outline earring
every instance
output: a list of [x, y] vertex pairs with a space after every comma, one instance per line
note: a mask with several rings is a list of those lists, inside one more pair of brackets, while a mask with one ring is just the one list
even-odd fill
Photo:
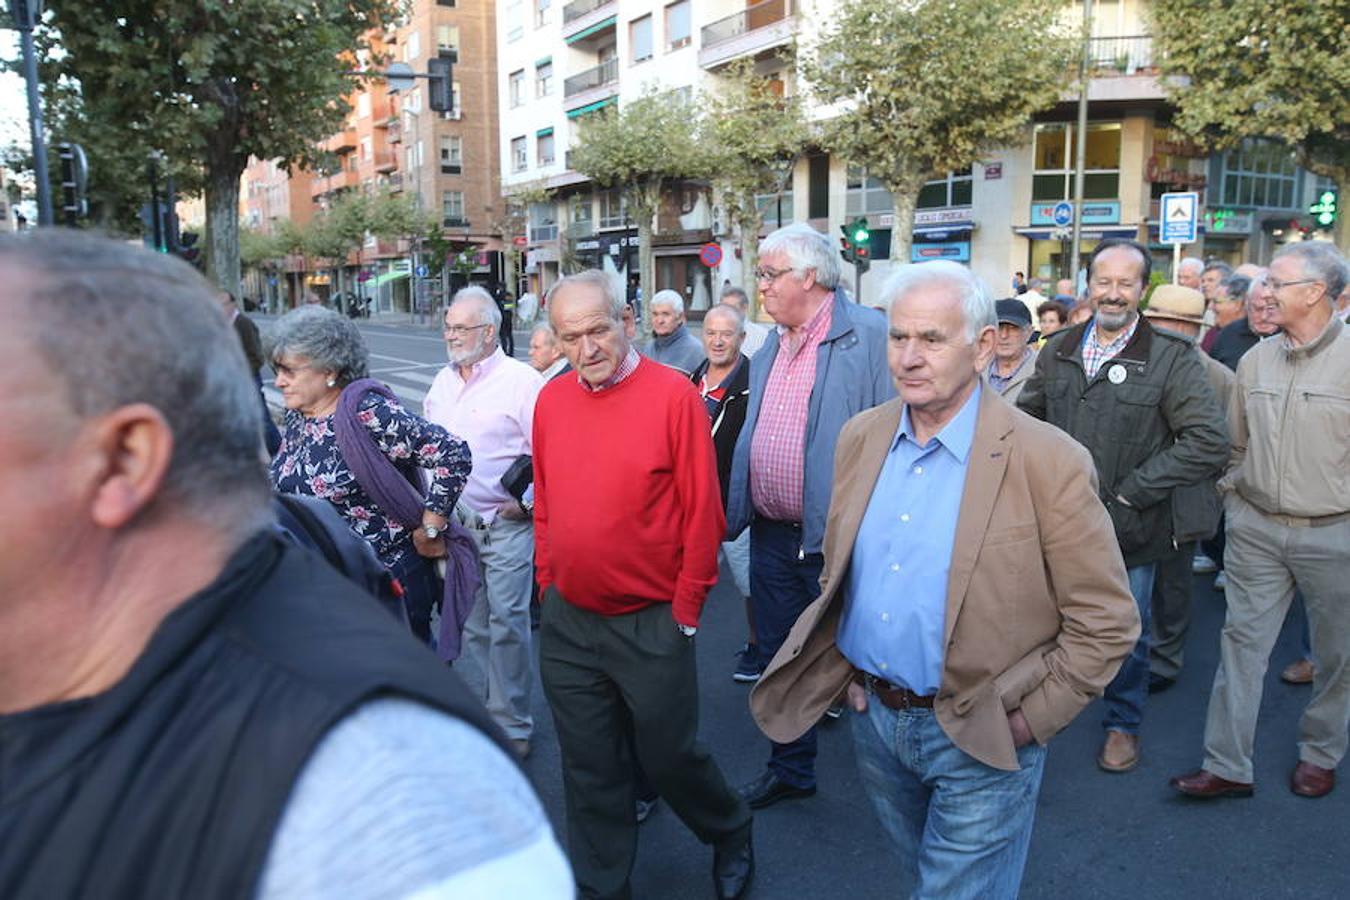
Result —
[[329, 378], [326, 383], [327, 387], [332, 388], [337, 386], [336, 380]]

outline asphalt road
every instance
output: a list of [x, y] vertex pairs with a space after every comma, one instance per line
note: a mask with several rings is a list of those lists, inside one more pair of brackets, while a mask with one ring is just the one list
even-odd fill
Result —
[[[1196, 803], [1173, 793], [1166, 779], [1200, 764], [1204, 720], [1224, 611], [1223, 594], [1211, 589], [1212, 576], [1197, 576], [1185, 671], [1174, 689], [1151, 697], [1145, 717], [1142, 763], [1131, 773], [1111, 776], [1096, 769], [1102, 707], [1094, 702], [1051, 743], [1022, 894], [1024, 898], [1151, 898], [1350, 898], [1350, 784], [1317, 801], [1294, 796], [1286, 787], [1296, 757], [1297, 722], [1311, 688], [1283, 685], [1277, 671], [1298, 655], [1298, 619], [1291, 615], [1273, 655], [1257, 735], [1255, 797]], [[908, 895], [893, 854], [860, 787], [853, 756], [847, 718], [821, 728], [818, 794], [811, 799], [783, 802], [756, 815], [757, 879], [752, 896], [761, 900], [840, 897], [885, 900]], [[710, 596], [697, 640], [702, 694], [701, 733], [733, 785], [757, 777], [767, 757], [767, 744], [751, 722], [746, 707], [747, 688], [730, 680], [734, 654], [745, 638], [744, 614], [727, 575]], [[708, 897], [711, 857], [663, 803], [643, 827], [633, 879], [634, 896], [643, 900], [678, 900]], [[362, 325], [372, 354], [372, 374], [389, 382], [414, 410], [444, 358], [443, 345], [434, 330]], [[559, 756], [550, 714], [536, 683], [534, 752], [525, 764], [560, 835], [566, 840]]]

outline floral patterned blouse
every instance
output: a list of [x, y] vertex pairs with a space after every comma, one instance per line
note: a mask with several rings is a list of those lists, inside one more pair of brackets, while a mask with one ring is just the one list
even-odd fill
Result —
[[[415, 551], [411, 533], [376, 506], [357, 481], [339, 452], [332, 416], [310, 419], [291, 409], [285, 414], [282, 443], [270, 466], [271, 476], [277, 492], [317, 496], [332, 503], [355, 533], [369, 542], [385, 566], [392, 568]], [[459, 497], [472, 466], [468, 444], [441, 427], [405, 410], [398, 402], [369, 392], [359, 408], [358, 419], [369, 428], [380, 450], [402, 471], [411, 465], [431, 471], [425, 506], [429, 511], [448, 517]]]

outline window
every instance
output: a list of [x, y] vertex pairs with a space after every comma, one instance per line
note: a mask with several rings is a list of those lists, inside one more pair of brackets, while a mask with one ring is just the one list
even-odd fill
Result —
[[416, 148], [412, 145], [405, 147], [405, 169], [410, 175], [416, 172], [417, 168]]
[[442, 211], [443, 225], [448, 227], [453, 226], [463, 227], [468, 224], [464, 216], [464, 195], [462, 191], [444, 191], [442, 197]]
[[356, 112], [358, 117], [369, 117], [371, 113], [371, 99], [368, 93], [362, 92], [357, 97]]
[[622, 192], [618, 190], [609, 190], [599, 193], [600, 207], [599, 228], [608, 229], [625, 227], [627, 223], [627, 211]]
[[917, 209], [942, 208], [956, 206], [969, 206], [972, 202], [972, 170], [968, 168], [958, 172], [951, 173], [947, 178], [928, 182], [921, 190], [917, 202]]
[[441, 136], [440, 141], [440, 170], [442, 174], [460, 174], [462, 170], [462, 138], [458, 136]]
[[850, 166], [847, 174], [846, 215], [850, 216], [891, 213], [894, 206], [892, 196], [879, 179], [870, 176], [861, 168]]
[[456, 7], [456, 0], [436, 0], [437, 5], [444, 7], [452, 8]]
[[[1032, 201], [1062, 200], [1071, 198], [1073, 193], [1073, 177], [1076, 154], [1075, 127], [1062, 122], [1036, 125]], [[1089, 199], [1113, 199], [1119, 197], [1119, 168], [1121, 137], [1121, 123], [1102, 123], [1088, 126], [1085, 154], [1084, 198]]]
[[367, 161], [372, 160], [372, 143], [371, 138], [365, 137], [360, 140], [360, 156], [362, 160]]
[[527, 167], [527, 140], [525, 136], [519, 136], [511, 139], [511, 164], [513, 172], [519, 172], [524, 171]]
[[1295, 209], [1295, 199], [1300, 193], [1298, 189], [1299, 173], [1289, 149], [1273, 141], [1249, 138], [1216, 159], [1214, 166], [1217, 170], [1215, 184], [1218, 199], [1215, 205], [1258, 208]]
[[535, 243], [556, 240], [558, 235], [556, 207], [552, 202], [530, 203], [529, 212], [529, 239], [531, 243]]
[[457, 54], [459, 49], [460, 39], [459, 27], [455, 25], [438, 25], [436, 30], [438, 51], [453, 51]]
[[513, 23], [507, 32], [506, 37], [507, 42], [513, 42], [523, 37], [525, 19], [523, 7], [523, 0], [512, 0], [505, 7], [505, 21]]
[[513, 108], [521, 106], [524, 101], [524, 69], [511, 72], [508, 77], [509, 99], [509, 106]]
[[405, 62], [411, 62], [415, 60], [419, 57], [421, 52], [420, 45], [420, 32], [412, 31], [408, 35], [403, 47], [403, 56]]
[[553, 66], [551, 59], [536, 62], [535, 75], [536, 97], [546, 97], [552, 92]]
[[537, 136], [537, 164], [542, 167], [552, 165], [555, 159], [555, 140], [551, 131], [547, 134], [541, 134]]
[[668, 50], [675, 50], [689, 45], [691, 41], [691, 19], [690, 0], [680, 0], [665, 7], [665, 25]]
[[784, 224], [791, 224], [794, 220], [794, 195], [792, 189], [783, 191], [781, 204], [782, 214], [782, 222], [778, 220], [779, 195], [775, 193], [756, 195], [755, 200], [764, 224], [772, 228], [777, 228]]
[[550, 0], [535, 0], [535, 23], [536, 27], [541, 27], [547, 24], [548, 18], [548, 12], [550, 5]]
[[651, 58], [653, 54], [652, 17], [648, 15], [630, 22], [629, 38], [631, 50], [631, 62], [635, 64]]
[[594, 232], [594, 213], [591, 196], [589, 193], [574, 195], [569, 202], [569, 213], [570, 225], [568, 231], [570, 236], [578, 238], [590, 237]]

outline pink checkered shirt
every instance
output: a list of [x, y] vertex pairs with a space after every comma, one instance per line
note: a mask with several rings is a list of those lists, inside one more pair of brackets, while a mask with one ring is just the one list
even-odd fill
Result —
[[1122, 334], [1105, 346], [1100, 345], [1096, 337], [1096, 325], [1095, 318], [1085, 334], [1082, 348], [1084, 367], [1089, 380], [1095, 378], [1102, 365], [1119, 354], [1133, 336], [1140, 321], [1137, 316], [1133, 323]]
[[812, 319], [804, 325], [795, 354], [791, 348], [789, 331], [783, 328], [778, 335], [779, 346], [766, 386], [751, 444], [750, 469], [750, 489], [753, 506], [760, 515], [778, 521], [801, 522], [803, 515], [804, 450], [810, 396], [814, 385], [818, 347], [831, 326], [833, 299], [832, 293]]
[[631, 375], [636, 369], [640, 361], [640, 356], [635, 349], [630, 349], [613, 374], [602, 384], [593, 387], [578, 374], [578, 382], [583, 388], [593, 393], [602, 391], [613, 387]]

